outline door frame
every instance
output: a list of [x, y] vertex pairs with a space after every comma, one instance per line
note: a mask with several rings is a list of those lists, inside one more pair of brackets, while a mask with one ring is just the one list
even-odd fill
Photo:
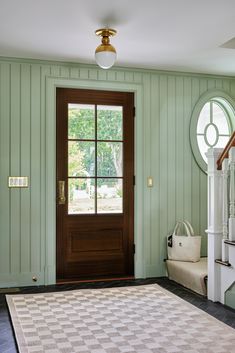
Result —
[[143, 207], [144, 201], [144, 172], [144, 157], [143, 146], [144, 148], [143, 133], [144, 128], [143, 119], [143, 93], [142, 84], [137, 84], [101, 81], [59, 78], [55, 78], [47, 76], [46, 81], [45, 121], [46, 133], [45, 149], [46, 159], [46, 163], [45, 188], [46, 192], [45, 199], [45, 218], [46, 222], [45, 231], [45, 285], [56, 284], [56, 87], [87, 89], [119, 91], [134, 92], [135, 110], [136, 108], [134, 140], [135, 138], [134, 153], [134, 157], [136, 181], [134, 193], [134, 241], [136, 246], [136, 250], [134, 258], [134, 274], [135, 278], [146, 278], [146, 270], [144, 253], [144, 221], [143, 217], [144, 211]]

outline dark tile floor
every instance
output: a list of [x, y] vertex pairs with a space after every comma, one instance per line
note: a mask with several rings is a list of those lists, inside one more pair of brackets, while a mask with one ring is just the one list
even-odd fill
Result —
[[[149, 279], [145, 279], [122, 281], [100, 282], [74, 284], [67, 285], [69, 284], [34, 287], [28, 287], [20, 288], [20, 293], [36, 293], [58, 291], [87, 288], [103, 288], [108, 287], [129, 286], [156, 283], [199, 308], [232, 327], [235, 328], [235, 310], [229, 308], [218, 303], [214, 303], [201, 296], [186, 289], [172, 281], [168, 280], [168, 278], [153, 278]], [[18, 352], [12, 328], [7, 306], [5, 299], [5, 294], [0, 294], [0, 353], [16, 353]], [[9, 294], [15, 294], [14, 292]]]

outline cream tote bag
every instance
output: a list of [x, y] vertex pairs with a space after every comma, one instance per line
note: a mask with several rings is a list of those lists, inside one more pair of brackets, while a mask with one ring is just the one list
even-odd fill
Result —
[[168, 260], [186, 261], [191, 262], [196, 262], [200, 260], [201, 242], [201, 236], [195, 236], [193, 229], [191, 225], [187, 220], [183, 222], [177, 222], [172, 235], [168, 236]]

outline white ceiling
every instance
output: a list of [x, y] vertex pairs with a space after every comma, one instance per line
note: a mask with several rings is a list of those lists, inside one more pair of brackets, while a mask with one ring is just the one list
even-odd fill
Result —
[[[115, 0], [0, 0], [0, 56], [56, 60], [70, 62], [94, 63], [94, 51], [101, 41], [95, 36], [94, 32], [97, 28], [108, 26], [117, 30], [117, 36], [110, 41], [116, 48], [118, 56], [116, 64], [118, 66], [167, 70], [235, 75], [235, 41], [231, 41], [235, 36], [235, 0]], [[220, 46], [231, 40], [227, 48]]]

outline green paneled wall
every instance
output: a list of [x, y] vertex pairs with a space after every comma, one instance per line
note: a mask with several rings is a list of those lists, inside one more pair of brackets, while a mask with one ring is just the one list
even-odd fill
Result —
[[[229, 78], [150, 71], [122, 69], [118, 68], [105, 71], [93, 66], [9, 59], [1, 58], [0, 63], [0, 287], [33, 284], [31, 276], [38, 276], [38, 284], [45, 284], [46, 257], [48, 252], [46, 234], [46, 156], [48, 147], [46, 143], [46, 112], [48, 104], [55, 105], [54, 96], [49, 103], [46, 99], [46, 78], [61, 78], [71, 80], [75, 83], [79, 80], [90, 81], [90, 88], [94, 82], [109, 83], [113, 87], [117, 84], [125, 89], [126, 85], [138, 85], [143, 93], [138, 103], [142, 113], [137, 116], [143, 127], [136, 143], [141, 145], [143, 153], [143, 164], [137, 175], [138, 188], [143, 192], [143, 199], [136, 196], [136, 202], [143, 203], [143, 229], [142, 233], [143, 244], [135, 244], [142, 247], [139, 260], [143, 265], [143, 276], [161, 276], [165, 274], [163, 259], [166, 255], [166, 236], [172, 229], [176, 220], [185, 218], [192, 222], [196, 232], [203, 235], [203, 254], [206, 254], [206, 238], [205, 234], [207, 213], [207, 185], [206, 175], [198, 168], [191, 151], [189, 137], [189, 127], [192, 110], [199, 97], [207, 91], [213, 89], [221, 89], [235, 99], [235, 82], [233, 78]], [[30, 185], [29, 189], [8, 189], [8, 175], [30, 176]], [[147, 178], [150, 174], [153, 178], [154, 188], [147, 188]]]

